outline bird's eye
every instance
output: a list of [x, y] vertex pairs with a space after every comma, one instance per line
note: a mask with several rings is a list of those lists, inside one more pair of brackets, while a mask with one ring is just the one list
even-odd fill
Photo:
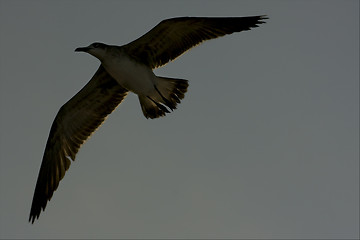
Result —
[[101, 45], [98, 43], [94, 43], [93, 46], [95, 48], [97, 48]]

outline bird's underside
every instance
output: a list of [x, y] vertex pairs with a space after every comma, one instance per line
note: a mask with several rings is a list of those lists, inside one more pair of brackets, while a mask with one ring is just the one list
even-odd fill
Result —
[[[87, 52], [99, 59], [102, 63], [90, 81], [72, 98], [60, 108], [51, 127], [35, 189], [29, 219], [32, 224], [50, 200], [60, 181], [64, 176], [69, 167], [80, 147], [101, 124], [106, 118], [122, 101], [131, 90], [137, 86], [125, 88], [134, 82], [119, 80], [118, 73], [108, 64], [109, 52], [116, 48], [133, 62], [151, 70], [164, 65], [182, 54], [189, 49], [204, 41], [257, 27], [264, 22], [265, 16], [253, 16], [249, 17], [183, 17], [164, 20], [148, 32], [136, 40], [120, 47], [96, 43], [84, 48], [78, 48], [77, 51]], [[188, 84], [187, 80], [158, 77], [150, 77], [147, 83], [151, 89], [137, 92], [143, 113], [146, 118], [155, 118], [160, 117], [175, 109], [187, 90]]]

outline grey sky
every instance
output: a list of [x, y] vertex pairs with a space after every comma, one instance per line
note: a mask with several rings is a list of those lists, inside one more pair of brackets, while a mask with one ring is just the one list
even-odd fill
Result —
[[[359, 232], [359, 1], [6, 1], [0, 0], [0, 7], [0, 234], [1, 238], [198, 238], [358, 238]], [[27, 222], [36, 181], [50, 127], [58, 109], [89, 81], [99, 65], [98, 60], [87, 54], [74, 53], [74, 49], [96, 41], [120, 45], [136, 39], [163, 19], [178, 16], [244, 16], [267, 14], [270, 19], [258, 28], [207, 42], [191, 50], [173, 62], [155, 71], [157, 75], [190, 80], [189, 90], [177, 110], [162, 119], [148, 120], [143, 117], [137, 97], [132, 94], [125, 100], [81, 149], [55, 194], [34, 226]]]

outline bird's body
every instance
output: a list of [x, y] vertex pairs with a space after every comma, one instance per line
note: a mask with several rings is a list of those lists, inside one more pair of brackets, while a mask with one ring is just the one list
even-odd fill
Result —
[[132, 59], [123, 51], [121, 51], [121, 48], [116, 46], [108, 46], [109, 50], [101, 60], [101, 62], [106, 71], [122, 86], [128, 90], [133, 92], [139, 95], [152, 95], [156, 91], [154, 87], [156, 77], [151, 68], [141, 63], [137, 62]]
[[95, 42], [87, 47], [78, 48], [74, 51], [87, 52], [100, 60], [100, 66], [92, 78], [77, 94], [61, 107], [52, 125], [47, 142], [36, 185], [30, 213], [29, 221], [33, 222], [45, 208], [69, 167], [80, 147], [101, 124], [105, 119], [122, 101], [130, 91], [138, 95], [142, 111], [146, 118], [158, 118], [175, 109], [183, 98], [188, 87], [188, 80], [169, 78], [157, 76], [153, 73], [153, 69], [162, 66], [181, 55], [189, 49], [204, 41], [236, 32], [249, 30], [263, 23], [265, 16], [252, 16], [250, 17], [183, 17], [164, 20], [148, 32], [134, 41], [122, 46], [113, 46]]

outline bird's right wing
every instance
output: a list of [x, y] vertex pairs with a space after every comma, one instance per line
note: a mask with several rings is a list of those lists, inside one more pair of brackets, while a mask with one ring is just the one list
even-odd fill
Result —
[[66, 171], [70, 165], [70, 159], [75, 160], [75, 156], [81, 146], [88, 138], [101, 124], [105, 119], [121, 102], [126, 96], [128, 91], [119, 85], [104, 69], [101, 64], [100, 67], [92, 78], [77, 94], [61, 107], [52, 125], [46, 146], [36, 185], [31, 208], [29, 220], [33, 223], [36, 217], [38, 218], [42, 209], [44, 210], [53, 193], [57, 188], [60, 181], [64, 176]]

